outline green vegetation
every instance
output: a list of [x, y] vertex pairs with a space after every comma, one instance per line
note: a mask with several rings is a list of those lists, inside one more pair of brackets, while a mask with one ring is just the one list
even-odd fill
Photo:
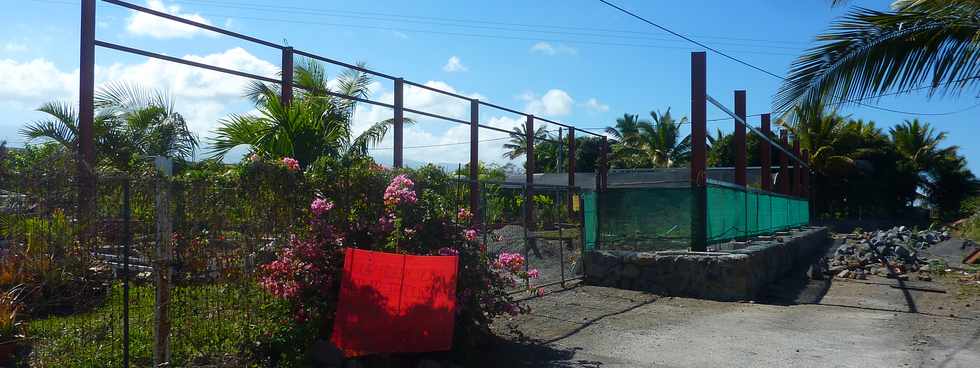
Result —
[[[176, 287], [172, 289], [171, 315], [173, 330], [171, 343], [173, 362], [185, 362], [190, 366], [250, 366], [257, 364], [255, 350], [269, 347], [269, 334], [282, 328], [288, 313], [282, 303], [266, 294], [254, 284], [240, 285], [217, 284]], [[123, 319], [122, 286], [114, 284], [105, 303], [89, 312], [62, 316], [54, 316], [32, 321], [29, 325], [28, 335], [36, 341], [31, 364], [41, 367], [100, 367], [119, 364], [122, 360], [123, 350], [122, 323]], [[152, 366], [153, 343], [154, 288], [150, 286], [133, 286], [130, 291], [130, 352], [134, 366]], [[294, 348], [293, 354], [305, 347], [306, 341]], [[303, 341], [299, 335], [296, 341]]]

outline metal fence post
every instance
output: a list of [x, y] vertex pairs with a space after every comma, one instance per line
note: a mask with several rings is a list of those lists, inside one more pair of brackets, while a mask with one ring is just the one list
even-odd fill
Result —
[[171, 192], [172, 159], [158, 156], [155, 161], [158, 172], [155, 206], [157, 227], [156, 238], [156, 258], [154, 264], [155, 283], [154, 334], [154, 363], [156, 367], [170, 362], [170, 330], [171, 324], [169, 312], [170, 306], [170, 283], [172, 275], [171, 249], [172, 239], [172, 226], [170, 214]]
[[[735, 184], [743, 187], [747, 186], [746, 170], [747, 162], [746, 135], [746, 125], [736, 120], [734, 128], [735, 152]], [[746, 90], [736, 90], [734, 93], [734, 106], [735, 114], [744, 121], [746, 121]]]
[[398, 168], [403, 167], [403, 136], [404, 114], [404, 81], [401, 77], [394, 80], [394, 115], [393, 138], [393, 167]]
[[[788, 162], [788, 155], [783, 151], [779, 149], [778, 155], [780, 167], [778, 177], [778, 193], [786, 195], [790, 194]], [[787, 130], [780, 130], [780, 144], [785, 148], [789, 147], [788, 146]]]
[[294, 72], [293, 51], [293, 47], [285, 47], [282, 49], [281, 92], [281, 103], [284, 107], [290, 105], [293, 99], [293, 76]]
[[470, 108], [471, 112], [470, 123], [470, 151], [469, 174], [469, 182], [470, 194], [469, 198], [470, 206], [473, 216], [473, 224], [478, 224], [483, 217], [480, 205], [480, 190], [479, 175], [480, 171], [479, 154], [479, 100], [472, 99]]
[[576, 198], [573, 189], [575, 185], [575, 167], [576, 161], [575, 156], [576, 152], [575, 128], [569, 128], [568, 135], [568, 177], [567, 181], [568, 189], [568, 201], [567, 206], [569, 223], [572, 220], [574, 212], [574, 207], [573, 202]]
[[127, 177], [123, 183], [123, 206], [122, 210], [123, 226], [123, 301], [123, 368], [129, 368], [129, 352], [130, 348], [129, 333], [129, 313], [130, 273], [129, 267], [130, 265], [131, 232], [130, 225], [130, 178]]
[[706, 113], [707, 105], [706, 82], [706, 52], [692, 52], [691, 57], [691, 91], [692, 155], [690, 178], [694, 196], [692, 216], [692, 239], [691, 250], [696, 251], [707, 251], [707, 218], [706, 135]]
[[534, 194], [534, 184], [535, 156], [534, 143], [535, 145], [534, 126], [534, 115], [527, 115], [525, 124], [526, 144], [525, 154], [526, 158], [525, 170], [526, 172], [526, 182], [527, 188], [525, 192], [525, 200], [528, 204], [526, 210], [527, 214], [526, 219], [526, 227], [535, 225], [533, 200]]
[[[793, 186], [793, 196], [799, 197], [803, 195], [802, 188], [802, 179], [803, 167], [801, 162], [795, 161], [793, 167], [794, 165]], [[799, 137], [794, 135], [793, 140], [793, 152], [797, 159], [801, 158], [800, 144]]]
[[[768, 140], [768, 139], [762, 139], [759, 143], [760, 167], [760, 179], [761, 189], [765, 191], [772, 191], [771, 162], [772, 149]], [[770, 113], [761, 114], [761, 132], [768, 138], [771, 136], [770, 120]]]
[[83, 242], [89, 242], [94, 235], [94, 229], [88, 214], [94, 213], [96, 209], [96, 179], [95, 175], [96, 159], [94, 129], [94, 95], [96, 8], [96, 0], [81, 0], [80, 57], [78, 135], [78, 150], [79, 158], [77, 162], [79, 192], [78, 201], [80, 218], [85, 219], [82, 224]]

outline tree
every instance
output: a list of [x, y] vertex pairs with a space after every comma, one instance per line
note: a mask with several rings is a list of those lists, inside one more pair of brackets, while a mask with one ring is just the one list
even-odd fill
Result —
[[[307, 59], [294, 70], [294, 80], [297, 86], [292, 102], [286, 105], [281, 102], [281, 92], [279, 86], [254, 81], [245, 93], [255, 104], [258, 112], [254, 114], [234, 114], [222, 120], [212, 144], [214, 158], [222, 159], [235, 147], [247, 145], [254, 154], [270, 157], [293, 157], [305, 168], [321, 157], [345, 160], [366, 156], [369, 146], [381, 142], [394, 120], [388, 119], [374, 123], [362, 133], [355, 135], [352, 126], [356, 104], [355, 100], [337, 95], [365, 98], [369, 97], [371, 79], [367, 74], [350, 68], [337, 77], [336, 88], [332, 88], [320, 63]], [[411, 119], [406, 119], [407, 125], [412, 123]]]
[[[528, 147], [527, 139], [526, 126], [522, 124], [513, 128], [510, 134], [510, 140], [502, 146], [509, 151], [503, 152], [503, 157], [512, 160], [516, 159], [525, 155]], [[548, 138], [548, 133], [545, 125], [535, 127], [534, 135], [535, 141], [535, 148], [538, 148], [537, 144], [541, 142], [537, 139], [544, 138]]]
[[818, 45], [808, 50], [794, 62], [788, 76], [775, 97], [774, 106], [775, 111], [786, 111], [795, 106], [816, 106], [826, 103], [849, 103], [886, 92], [914, 88], [926, 82], [930, 93], [961, 93], [980, 85], [980, 0], [897, 0], [892, 5], [893, 11], [878, 11], [861, 8], [852, 11], [841, 20], [832, 25], [831, 30], [817, 37]]
[[658, 111], [651, 111], [652, 122], [638, 119], [637, 115], [626, 114], [618, 119], [615, 127], [607, 127], [606, 132], [613, 140], [612, 159], [617, 166], [629, 168], [650, 167], [674, 167], [684, 164], [689, 158], [691, 147], [690, 135], [681, 137], [680, 132], [680, 126], [687, 123], [687, 118], [683, 117], [679, 122], [673, 118], [669, 107], [663, 114]]
[[[164, 156], [181, 160], [189, 159], [198, 144], [182, 115], [176, 111], [173, 99], [164, 93], [125, 83], [114, 83], [100, 88], [95, 95], [96, 116], [93, 123], [96, 151], [101, 160], [118, 170], [129, 171], [134, 160], [155, 156]], [[48, 114], [51, 118], [31, 123], [21, 129], [21, 134], [30, 139], [47, 139], [55, 142], [72, 152], [78, 152], [78, 116], [72, 104], [63, 102], [47, 102], [37, 110]]]

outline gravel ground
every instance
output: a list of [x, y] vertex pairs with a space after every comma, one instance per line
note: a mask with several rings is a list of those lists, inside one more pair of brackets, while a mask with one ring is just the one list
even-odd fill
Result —
[[[941, 277], [934, 282], [898, 284], [897, 280], [875, 277], [864, 280], [803, 280], [800, 274], [794, 274], [772, 288], [768, 296], [759, 302], [728, 303], [682, 298], [661, 297], [647, 293], [589, 286], [577, 286], [524, 301], [532, 308], [532, 313], [496, 324], [496, 330], [507, 339], [473, 357], [465, 366], [550, 367], [935, 367], [980, 367], [980, 292], [965, 292], [955, 276]], [[942, 290], [947, 292], [916, 290], [909, 287]]]
[[[563, 267], [566, 280], [577, 275], [579, 269], [576, 265], [580, 258], [581, 252], [581, 244], [578, 238], [564, 241], [540, 239], [536, 241], [538, 253], [531, 249], [525, 249], [525, 233], [523, 227], [516, 225], [508, 225], [492, 232], [488, 240], [488, 251], [495, 254], [502, 252], [516, 252], [524, 255], [530, 269], [538, 269], [541, 276], [537, 279], [530, 280], [530, 287], [561, 281]], [[524, 288], [523, 284], [520, 288]]]

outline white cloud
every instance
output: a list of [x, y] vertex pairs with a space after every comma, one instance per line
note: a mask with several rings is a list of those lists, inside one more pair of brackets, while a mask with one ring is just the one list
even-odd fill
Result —
[[563, 55], [577, 55], [577, 49], [559, 43], [554, 45], [550, 43], [546, 42], [537, 42], [531, 46], [530, 51], [532, 53], [553, 56], [562, 54]]
[[600, 102], [595, 98], [590, 98], [584, 103], [584, 107], [592, 111], [597, 112], [605, 112], [609, 110], [609, 104], [604, 104]]
[[526, 93], [518, 97], [527, 102], [525, 110], [530, 113], [535, 115], [550, 116], [558, 116], [570, 114], [574, 102], [573, 98], [565, 91], [558, 89], [550, 89], [542, 96], [538, 97], [531, 93]]
[[442, 69], [447, 72], [464, 72], [468, 70], [468, 68], [462, 64], [460, 58], [456, 56], [451, 56], [443, 67]]
[[[124, 82], [136, 84], [146, 88], [164, 91], [174, 97], [177, 110], [182, 113], [193, 131], [206, 137], [210, 135], [219, 120], [230, 113], [235, 104], [246, 104], [242, 94], [249, 80], [244, 78], [154, 59], [148, 59], [142, 63], [132, 64], [115, 63], [107, 66], [100, 65], [96, 66], [96, 80], [97, 86], [110, 82]], [[5, 81], [0, 86], [0, 99], [7, 103], [5, 107], [27, 114], [44, 102], [54, 100], [77, 101], [78, 80], [79, 70], [63, 71], [46, 59], [37, 59], [25, 62], [5, 59], [0, 61], [0, 80]], [[240, 48], [234, 48], [220, 53], [205, 55], [185, 55], [184, 59], [265, 76], [274, 76], [279, 67], [257, 57]]]
[[[214, 35], [213, 33], [196, 27], [166, 19], [147, 13], [133, 11], [131, 15], [127, 20], [126, 30], [133, 35], [148, 36], [160, 39], [183, 38], [189, 38], [199, 34], [205, 34]], [[148, 8], [177, 16], [201, 23], [211, 25], [210, 21], [197, 13], [181, 13], [181, 7], [177, 5], [167, 5], [161, 0], [148, 0], [146, 4]]]

